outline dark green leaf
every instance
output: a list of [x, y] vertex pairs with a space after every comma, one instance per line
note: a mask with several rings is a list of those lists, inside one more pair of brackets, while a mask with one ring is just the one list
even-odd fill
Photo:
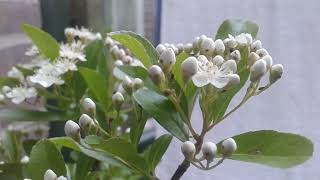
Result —
[[144, 88], [137, 90], [133, 95], [133, 96], [136, 102], [141, 105], [144, 110], [151, 116], [155, 118], [157, 122], [173, 135], [182, 141], [184, 141], [188, 139], [188, 129], [178, 113], [175, 108], [171, 101], [167, 98], [151, 90]]
[[21, 164], [17, 163], [5, 163], [0, 165], [0, 179], [3, 180], [22, 180], [23, 178], [23, 168]]
[[82, 76], [85, 80], [90, 90], [95, 96], [100, 103], [102, 104], [105, 109], [103, 110], [108, 110], [108, 109], [111, 104], [111, 98], [108, 92], [108, 85], [105, 79], [102, 75], [95, 71], [87, 68], [81, 67], [78, 69]]
[[7, 77], [0, 77], [0, 87], [7, 85], [8, 86], [16, 86], [20, 84], [19, 80], [15, 78]]
[[190, 56], [187, 53], [183, 52], [179, 54], [176, 58], [176, 62], [173, 67], [172, 70], [173, 76], [174, 74], [175, 79], [178, 83], [181, 86], [179, 87], [183, 87], [184, 84], [182, 76], [181, 67], [182, 62]]
[[154, 172], [156, 167], [161, 160], [163, 156], [170, 144], [172, 139], [172, 136], [170, 135], [163, 135], [153, 142], [153, 143], [145, 156], [150, 170], [153, 172]]
[[57, 175], [57, 176], [66, 175], [66, 170], [63, 158], [61, 154], [54, 144], [48, 140], [41, 140], [33, 147], [30, 156], [30, 161], [28, 165], [28, 172], [30, 175], [32, 179], [43, 179], [44, 173], [49, 169], [53, 170]]
[[91, 169], [95, 161], [93, 158], [89, 157], [86, 155], [82, 153], [79, 154], [78, 160], [76, 164], [76, 168], [75, 177], [76, 180], [85, 180], [86, 177], [88, 173]]
[[153, 64], [157, 63], [159, 56], [159, 55], [155, 49], [149, 41], [141, 36], [133, 32], [127, 31], [119, 31], [117, 32], [113, 32], [109, 34], [115, 40], [119, 42], [124, 46], [129, 49], [131, 53], [139, 59], [144, 65], [144, 66], [148, 67]]
[[13, 121], [65, 121], [69, 119], [72, 119], [77, 116], [74, 112], [66, 111], [67, 112], [49, 111], [35, 111], [31, 110], [13, 109], [1, 109], [0, 112], [0, 120]]
[[[311, 141], [304, 137], [296, 134], [278, 132], [270, 130], [263, 130], [257, 131], [244, 133], [233, 137], [237, 144], [238, 148], [234, 154], [229, 159], [248, 162], [260, 164], [278, 168], [289, 168], [295, 166], [304, 162], [312, 156], [313, 152], [313, 145]], [[218, 145], [220, 153], [221, 147], [221, 141]]]
[[146, 114], [140, 107], [135, 104], [134, 106], [136, 106], [135, 109], [137, 109], [137, 117], [132, 118], [131, 127], [130, 135], [131, 143], [135, 145], [135, 147], [138, 147], [139, 142], [143, 132], [146, 122], [148, 118], [147, 112]]
[[60, 48], [58, 43], [52, 36], [38, 28], [27, 24], [23, 24], [22, 27], [21, 27], [25, 34], [29, 36], [29, 37], [39, 50], [41, 54], [50, 59], [53, 60], [58, 57]]
[[88, 136], [85, 138], [85, 142], [95, 149], [99, 149], [118, 157], [131, 166], [131, 168], [140, 173], [145, 175], [149, 174], [145, 160], [140, 156], [139, 155], [133, 145], [126, 141], [120, 138], [112, 138], [107, 140], [103, 140], [102, 138], [95, 136]]
[[253, 38], [255, 38], [258, 32], [259, 28], [257, 24], [253, 22], [239, 19], [231, 19], [224, 21], [220, 26], [216, 35], [216, 39], [223, 39], [228, 38], [228, 34], [230, 34], [234, 36], [243, 33], [249, 33], [251, 34]]

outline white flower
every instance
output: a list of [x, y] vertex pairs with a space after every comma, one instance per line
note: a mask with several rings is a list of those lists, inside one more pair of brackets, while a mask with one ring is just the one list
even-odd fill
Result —
[[28, 49], [25, 53], [26, 56], [36, 56], [40, 54], [40, 53], [37, 47], [33, 45], [32, 47]]
[[200, 37], [195, 37], [192, 43], [192, 48], [194, 53], [198, 52], [200, 49], [200, 44], [201, 46], [200, 41]]
[[233, 36], [229, 34], [228, 37], [228, 38], [224, 39], [224, 42], [223, 40], [225, 47], [230, 48], [235, 48], [237, 46], [237, 42]]
[[275, 64], [277, 65], [274, 65], [271, 67], [269, 79], [271, 83], [275, 82], [276, 81], [281, 78], [281, 77], [283, 73], [283, 65], [279, 64]]
[[7, 76], [10, 77], [17, 79], [20, 81], [23, 81], [24, 80], [24, 76], [22, 72], [15, 67], [11, 67], [13, 68], [9, 71], [8, 70]]
[[44, 176], [44, 180], [56, 180], [57, 179], [57, 175], [54, 173], [55, 172], [50, 169], [49, 169], [45, 172]]
[[263, 49], [258, 49], [256, 52], [261, 58], [267, 55], [269, 55], [269, 54], [267, 50], [262, 48]]
[[250, 80], [252, 81], [256, 81], [260, 79], [266, 72], [267, 71], [267, 67], [266, 62], [262, 59], [261, 59], [257, 61], [251, 66], [250, 71], [251, 75], [250, 73]]
[[233, 60], [229, 60], [225, 62], [220, 66], [215, 65], [211, 62], [207, 62], [206, 64], [200, 63], [199, 64], [198, 72], [192, 77], [192, 80], [196, 87], [202, 87], [208, 84], [212, 84], [215, 87], [219, 89], [223, 88], [228, 84], [230, 80], [228, 76], [228, 75], [236, 73], [237, 69], [237, 65], [235, 61]]
[[214, 65], [221, 66], [223, 64], [224, 60], [222, 56], [220, 55], [216, 55], [211, 61]]
[[221, 39], [217, 39], [214, 43], [214, 49], [215, 53], [219, 54], [223, 54], [225, 50], [225, 46], [222, 40]]
[[188, 141], [187, 141], [183, 143], [181, 147], [181, 150], [183, 154], [187, 160], [192, 160], [194, 157], [196, 150], [195, 146], [192, 142]]
[[71, 44], [61, 44], [60, 49], [60, 53], [59, 51], [60, 57], [65, 58], [72, 60], [75, 60], [86, 61], [85, 55], [84, 52], [84, 45], [79, 42], [74, 42]]
[[234, 139], [233, 138], [229, 138], [227, 139], [222, 142], [223, 152], [224, 156], [229, 156], [236, 151], [237, 147], [237, 145]]
[[163, 44], [159, 44], [158, 46], [157, 44], [156, 51], [161, 55], [166, 49], [166, 48]]
[[190, 54], [192, 52], [193, 48], [191, 43], [188, 43], [183, 46], [183, 51], [188, 54]]
[[64, 130], [64, 131], [66, 135], [67, 136], [68, 136], [76, 140], [78, 140], [80, 137], [80, 128], [78, 124], [71, 120], [68, 120], [65, 125]]
[[273, 60], [271, 56], [269, 55], [267, 55], [262, 58], [266, 63], [267, 67], [267, 69], [270, 69], [273, 64]]
[[252, 41], [252, 37], [251, 34], [246, 33], [242, 33], [240, 34], [236, 36], [235, 35], [235, 39], [238, 44], [238, 45], [243, 46], [247, 46], [251, 45]]
[[167, 49], [160, 55], [159, 60], [161, 67], [164, 73], [170, 72], [172, 67], [175, 63], [176, 61], [175, 52], [170, 48]]
[[258, 40], [254, 41], [251, 45], [251, 51], [255, 51], [254, 52], [262, 48], [262, 44], [260, 40]]
[[202, 145], [202, 149], [201, 150], [204, 158], [209, 161], [212, 161], [214, 157], [217, 152], [217, 147], [215, 143], [209, 142], [207, 142]]
[[10, 90], [12, 91], [7, 92], [6, 95], [9, 99], [10, 98], [13, 103], [18, 104], [22, 103], [24, 101], [29, 98], [32, 98], [37, 96], [37, 92], [35, 88], [33, 87], [28, 88], [26, 87], [15, 87]]
[[67, 40], [73, 40], [74, 38], [77, 34], [77, 30], [73, 28], [72, 28], [68, 27], [70, 28], [65, 28], [64, 32], [66, 37], [69, 39]]
[[56, 180], [67, 180], [67, 178], [63, 176], [59, 176]]
[[37, 83], [46, 88], [47, 88], [53, 85], [54, 84], [58, 85], [62, 85], [64, 82], [65, 81], [61, 79], [60, 75], [64, 73], [63, 71], [62, 71], [52, 64], [49, 63], [49, 64], [43, 66], [39, 69], [38, 69], [34, 75], [28, 77], [28, 80], [33, 83]]
[[192, 56], [186, 59], [181, 63], [181, 67], [184, 80], [189, 80], [193, 75], [197, 73], [198, 69], [198, 62], [196, 58]]
[[76, 61], [71, 59], [67, 59], [63, 58], [64, 59], [60, 59], [54, 64], [56, 68], [60, 70], [62, 74], [67, 72], [70, 71], [76, 71], [78, 70], [76, 65]]
[[237, 62], [239, 62], [241, 58], [241, 55], [239, 50], [235, 50], [230, 54], [230, 58], [236, 61]]

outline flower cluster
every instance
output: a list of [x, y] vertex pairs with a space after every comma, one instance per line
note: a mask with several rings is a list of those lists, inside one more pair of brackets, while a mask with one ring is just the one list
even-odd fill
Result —
[[84, 53], [84, 49], [88, 43], [98, 39], [102, 38], [99, 33], [96, 34], [84, 28], [79, 29], [77, 28], [68, 28], [65, 30], [65, 34], [68, 40], [67, 44], [61, 43], [60, 48], [59, 55], [55, 60], [50, 60], [43, 56], [39, 51], [36, 46], [32, 46], [31, 48], [26, 51], [25, 55], [31, 58], [30, 62], [19, 64], [15, 67], [14, 67], [7, 73], [8, 77], [16, 79], [20, 82], [20, 85], [14, 87], [4, 86], [2, 87], [2, 91], [0, 94], [0, 101], [6, 100], [4, 98], [9, 98], [15, 104], [19, 104], [28, 99], [37, 97], [37, 88], [48, 88], [54, 85], [63, 85], [65, 82], [63, 75], [71, 71], [77, 71], [77, 63], [83, 61], [87, 61]]

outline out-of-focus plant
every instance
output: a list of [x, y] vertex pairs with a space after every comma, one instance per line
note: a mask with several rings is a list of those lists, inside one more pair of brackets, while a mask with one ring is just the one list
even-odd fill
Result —
[[[138, 34], [126, 31], [110, 32], [105, 37], [83, 28], [79, 29], [69, 28], [65, 30], [67, 43], [58, 44], [49, 34], [29, 25], [23, 25], [22, 29], [31, 39], [34, 45], [26, 54], [31, 57], [30, 61], [19, 64], [12, 68], [7, 77], [1, 77], [0, 84], [2, 88], [1, 101], [5, 107], [13, 103], [18, 106], [1, 110], [0, 119], [20, 121], [52, 121], [67, 120], [64, 129], [66, 136], [29, 142], [24, 142], [20, 132], [8, 130], [2, 140], [0, 148], [3, 161], [0, 166], [0, 177], [15, 179], [30, 178], [35, 180], [42, 179], [131, 179], [158, 179], [155, 170], [174, 136], [181, 141], [181, 149], [184, 159], [172, 176], [173, 180], [180, 179], [191, 165], [203, 170], [210, 170], [220, 165], [227, 159], [249, 162], [280, 168], [288, 168], [299, 164], [312, 157], [313, 145], [309, 140], [299, 135], [268, 130], [254, 131], [227, 138], [216, 144], [205, 140], [205, 135], [219, 123], [226, 119], [249, 100], [265, 91], [281, 78], [283, 71], [282, 64], [273, 64], [273, 60], [260, 41], [255, 39], [259, 28], [254, 22], [239, 20], [226, 20], [219, 28], [215, 39], [202, 35], [195, 38], [192, 43], [182, 44], [159, 44], [155, 49], [150, 42]], [[171, 134], [158, 137], [146, 150], [140, 148], [139, 143], [148, 118], [153, 118]], [[203, 116], [193, 120], [203, 124], [201, 132], [194, 131], [191, 121], [191, 114], [198, 100]], [[234, 107], [229, 107], [231, 100], [247, 86], [242, 100]], [[21, 104], [37, 105], [31, 110], [27, 110]], [[69, 156], [60, 154], [67, 149]], [[267, 77], [267, 83], [263, 85], [264, 77]]]

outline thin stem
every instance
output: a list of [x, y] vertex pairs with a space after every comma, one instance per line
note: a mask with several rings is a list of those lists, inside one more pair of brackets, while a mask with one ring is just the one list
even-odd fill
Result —
[[171, 180], [179, 180], [187, 170], [190, 166], [190, 162], [189, 161], [185, 159], [179, 166], [172, 177], [171, 176]]
[[223, 163], [223, 162], [225, 159], [225, 157], [223, 157], [223, 158], [219, 160], [216, 164], [206, 169], [206, 170], [210, 170], [218, 166]]
[[201, 163], [200, 166], [195, 163], [196, 162], [191, 162], [191, 164], [192, 164], [196, 167], [202, 170], [206, 170], [206, 169]]

